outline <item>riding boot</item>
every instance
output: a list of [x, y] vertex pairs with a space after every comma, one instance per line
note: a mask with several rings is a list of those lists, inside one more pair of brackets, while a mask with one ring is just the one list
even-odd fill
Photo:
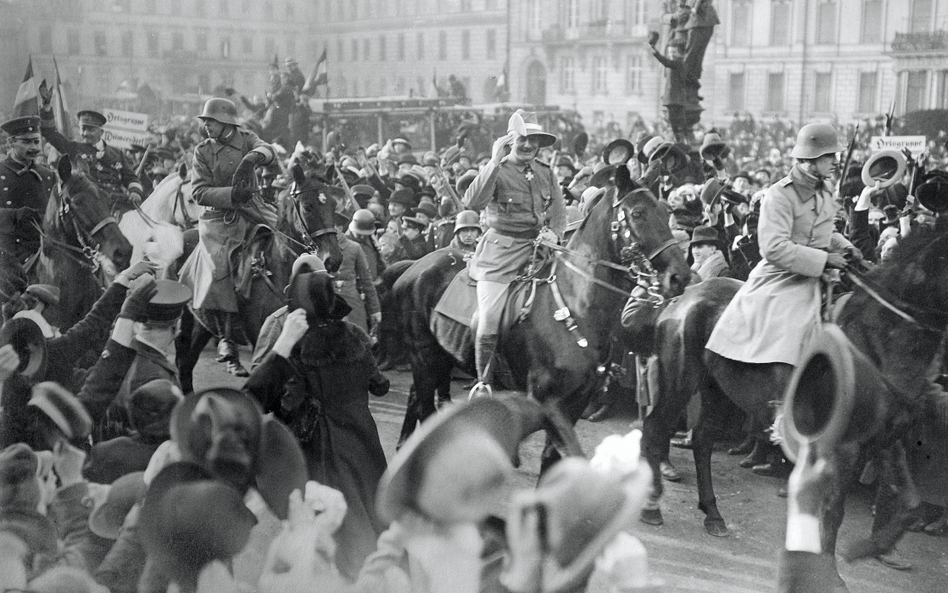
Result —
[[493, 378], [493, 360], [498, 341], [498, 334], [489, 334], [491, 335], [476, 336], [475, 341], [475, 359], [478, 376], [478, 382], [471, 390], [469, 394], [469, 400], [479, 397], [483, 397], [492, 395], [491, 383]]
[[218, 346], [219, 359], [226, 364], [229, 373], [238, 377], [245, 377], [250, 376], [248, 372], [242, 365], [239, 358], [239, 353], [235, 343], [226, 339], [221, 339]]

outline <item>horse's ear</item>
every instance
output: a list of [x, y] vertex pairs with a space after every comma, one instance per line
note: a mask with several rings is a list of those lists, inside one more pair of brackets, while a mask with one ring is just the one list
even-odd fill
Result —
[[302, 168], [299, 164], [294, 164], [291, 170], [292, 172], [295, 183], [299, 186], [303, 185], [305, 181], [305, 174]]
[[58, 175], [61, 183], [66, 183], [71, 177], [73, 168], [72, 165], [71, 160], [68, 154], [62, 154], [57, 165]]
[[188, 168], [186, 163], [182, 162], [178, 168], [178, 175], [182, 181], [186, 180], [188, 176]]
[[619, 164], [615, 173], [615, 184], [619, 190], [619, 195], [623, 195], [631, 191], [637, 187], [636, 183], [632, 180], [630, 171], [627, 165], [623, 164]]

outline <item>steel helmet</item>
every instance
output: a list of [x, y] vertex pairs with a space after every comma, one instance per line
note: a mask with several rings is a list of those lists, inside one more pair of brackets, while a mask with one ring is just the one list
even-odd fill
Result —
[[465, 228], [475, 228], [480, 229], [480, 225], [479, 223], [480, 217], [478, 213], [472, 210], [464, 210], [457, 215], [454, 232], [456, 233]]
[[799, 130], [794, 148], [791, 153], [791, 157], [799, 159], [815, 159], [821, 156], [842, 151], [835, 128], [827, 124], [813, 123], [804, 126]]
[[224, 124], [239, 125], [237, 119], [238, 114], [236, 105], [232, 101], [222, 98], [213, 98], [206, 101], [203, 112], [197, 117], [201, 119], [212, 119]]

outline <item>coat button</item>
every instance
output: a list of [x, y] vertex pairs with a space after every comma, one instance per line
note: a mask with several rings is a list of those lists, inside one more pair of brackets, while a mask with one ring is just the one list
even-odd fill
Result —
[[5, 180], [6, 178], [6, 176], [2, 175], [0, 175], [0, 180]]

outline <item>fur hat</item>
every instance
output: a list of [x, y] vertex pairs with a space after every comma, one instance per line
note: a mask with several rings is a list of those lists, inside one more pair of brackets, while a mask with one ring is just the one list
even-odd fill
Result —
[[244, 503], [242, 493], [228, 483], [215, 479], [213, 475], [198, 464], [187, 462], [175, 462], [162, 469], [149, 486], [143, 502], [138, 525], [144, 547], [157, 571], [188, 590], [192, 590], [201, 569], [210, 562], [217, 560], [226, 562], [243, 550], [249, 540], [251, 531], [257, 520]]
[[78, 441], [87, 438], [91, 432], [92, 426], [92, 420], [84, 406], [77, 397], [57, 383], [48, 381], [40, 383], [33, 387], [32, 396], [27, 404], [39, 409], [65, 436], [69, 441]]
[[480, 509], [505, 502], [507, 481], [513, 468], [510, 460], [516, 455], [518, 446], [523, 437], [539, 428], [542, 411], [538, 403], [521, 397], [479, 398], [468, 404], [459, 404], [446, 407], [425, 421], [407, 440], [390, 463], [379, 484], [376, 507], [380, 516], [387, 521], [396, 520], [407, 511], [419, 512], [441, 522], [477, 521]]

